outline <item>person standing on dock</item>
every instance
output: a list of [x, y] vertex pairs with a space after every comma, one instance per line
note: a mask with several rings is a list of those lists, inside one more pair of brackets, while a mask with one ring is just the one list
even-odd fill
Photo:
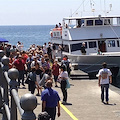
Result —
[[59, 70], [60, 66], [59, 66], [57, 58], [56, 60], [55, 58], [54, 63], [52, 66], [52, 72], [54, 79], [55, 83], [55, 87], [58, 87], [57, 82], [59, 74]]
[[67, 55], [66, 54], [63, 58], [63, 60], [61, 62], [61, 67], [63, 64], [66, 65], [66, 69], [68, 73], [68, 76], [70, 76], [71, 68], [71, 64], [70, 60], [69, 60]]
[[51, 120], [55, 120], [56, 112], [56, 105], [58, 109], [58, 113], [57, 114], [59, 118], [60, 114], [60, 105], [59, 100], [60, 102], [60, 96], [59, 98], [58, 92], [52, 89], [52, 81], [50, 80], [49, 79], [46, 83], [46, 87], [47, 87], [42, 93], [41, 97], [42, 103], [42, 112], [46, 111], [50, 116]]
[[60, 86], [63, 96], [63, 100], [62, 104], [67, 105], [67, 91], [66, 87], [68, 78], [68, 72], [66, 70], [66, 66], [63, 64], [64, 65], [60, 66], [61, 71], [58, 77], [58, 79], [60, 83], [61, 86]]
[[18, 79], [19, 87], [21, 82], [19, 81], [22, 80], [22, 85], [25, 86], [24, 83], [24, 76], [25, 68], [24, 70], [25, 64], [24, 60], [23, 60], [21, 55], [19, 55], [17, 59], [14, 61], [13, 66], [14, 67], [19, 71], [19, 75]]
[[98, 80], [98, 85], [101, 86], [101, 100], [104, 104], [104, 91], [105, 89], [106, 97], [106, 104], [109, 104], [109, 83], [112, 83], [112, 74], [110, 70], [111, 69], [107, 69], [107, 65], [105, 62], [102, 64], [103, 68], [99, 70], [98, 77], [99, 75]]

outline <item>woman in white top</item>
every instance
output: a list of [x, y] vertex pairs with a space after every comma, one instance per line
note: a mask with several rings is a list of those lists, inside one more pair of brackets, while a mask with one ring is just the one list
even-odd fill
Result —
[[62, 104], [66, 104], [67, 100], [67, 91], [66, 86], [67, 82], [66, 81], [68, 78], [68, 72], [66, 70], [66, 66], [64, 64], [60, 67], [61, 69], [61, 71], [58, 79], [60, 80], [61, 88], [61, 90], [63, 94], [63, 100]]

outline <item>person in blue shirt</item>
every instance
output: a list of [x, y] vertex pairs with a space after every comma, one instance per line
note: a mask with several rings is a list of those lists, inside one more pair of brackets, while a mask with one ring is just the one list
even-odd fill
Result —
[[46, 83], [46, 87], [47, 87], [42, 93], [41, 97], [42, 103], [42, 112], [46, 111], [50, 116], [51, 118], [51, 120], [55, 120], [56, 114], [56, 106], [58, 109], [58, 113], [57, 114], [59, 118], [60, 114], [60, 103], [59, 105], [60, 98], [57, 91], [53, 90], [52, 87], [52, 81], [50, 80], [49, 79]]

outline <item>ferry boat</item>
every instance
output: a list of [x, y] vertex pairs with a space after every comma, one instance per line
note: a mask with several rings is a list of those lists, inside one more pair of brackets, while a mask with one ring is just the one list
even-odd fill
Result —
[[[119, 73], [120, 63], [120, 16], [105, 16], [97, 15], [99, 16], [77, 17], [71, 17], [63, 18], [62, 28], [55, 28], [51, 30], [51, 42], [55, 44], [57, 49], [58, 49], [60, 45], [61, 45], [63, 49], [62, 53], [63, 55], [67, 55], [69, 59], [70, 59], [72, 64], [78, 64], [78, 68], [83, 71], [89, 74], [90, 75], [93, 73], [98, 72], [98, 71], [102, 66], [100, 65], [104, 62], [106, 62], [108, 66], [112, 71], [114, 74], [115, 75], [120, 75]], [[82, 55], [81, 50], [81, 48], [83, 41], [85, 44], [86, 55]], [[100, 50], [102, 54], [97, 54], [98, 50]]]

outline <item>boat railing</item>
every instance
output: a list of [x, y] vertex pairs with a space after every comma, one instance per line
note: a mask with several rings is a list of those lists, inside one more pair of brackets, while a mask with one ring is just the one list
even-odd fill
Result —
[[18, 114], [17, 109], [19, 112], [21, 117], [19, 117], [23, 120], [36, 120], [36, 116], [33, 111], [37, 106], [37, 98], [33, 95], [28, 93], [24, 95], [20, 98], [19, 99], [18, 88], [18, 82], [15, 80], [18, 78], [19, 74], [18, 70], [14, 68], [9, 69], [9, 58], [5, 56], [4, 57], [4, 53], [1, 49], [0, 51], [0, 111], [2, 114], [2, 120], [18, 120]]

